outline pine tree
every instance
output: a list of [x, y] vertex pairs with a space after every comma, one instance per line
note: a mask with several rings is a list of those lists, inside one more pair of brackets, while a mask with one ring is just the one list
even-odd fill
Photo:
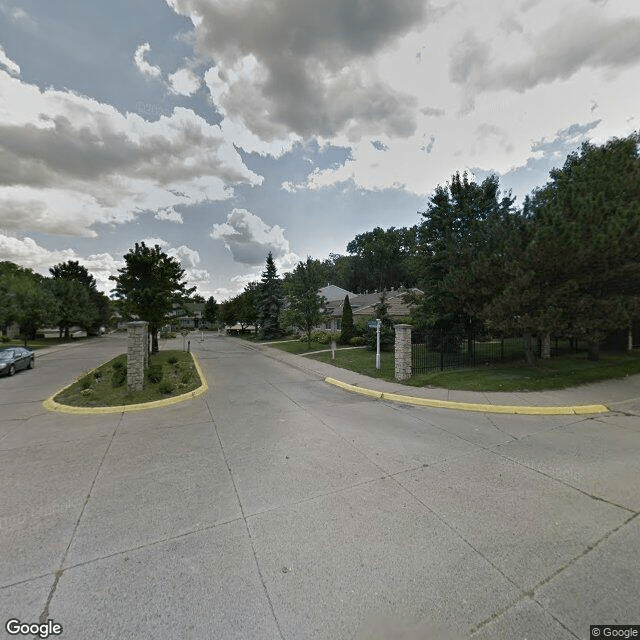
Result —
[[279, 337], [282, 333], [279, 324], [279, 317], [283, 299], [282, 290], [282, 283], [277, 274], [277, 270], [270, 251], [266, 261], [266, 267], [261, 279], [259, 297], [259, 308], [258, 321], [260, 325], [260, 333], [262, 339], [269, 339]]
[[341, 329], [340, 342], [343, 344], [349, 344], [351, 339], [355, 334], [355, 330], [353, 318], [353, 314], [348, 294], [345, 298], [343, 305], [343, 310], [341, 324]]

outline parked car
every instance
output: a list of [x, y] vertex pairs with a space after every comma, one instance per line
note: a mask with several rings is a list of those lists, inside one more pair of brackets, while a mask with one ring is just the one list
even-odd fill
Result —
[[0, 349], [0, 375], [5, 375], [12, 376], [17, 371], [22, 369], [33, 368], [35, 359], [34, 352], [26, 348], [18, 347], [12, 347], [10, 348]]

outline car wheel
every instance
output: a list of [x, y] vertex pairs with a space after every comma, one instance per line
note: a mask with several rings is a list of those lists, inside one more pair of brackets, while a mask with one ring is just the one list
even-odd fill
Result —
[[15, 374], [16, 368], [15, 370], [15, 365], [11, 364], [8, 370], [8, 376], [12, 376]]
[[34, 358], [32, 358], [29, 360], [28, 367], [29, 369], [33, 369], [34, 367]]

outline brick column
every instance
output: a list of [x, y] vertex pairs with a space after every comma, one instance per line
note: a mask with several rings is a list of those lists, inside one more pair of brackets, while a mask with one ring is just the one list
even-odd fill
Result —
[[148, 360], [148, 323], [143, 321], [128, 323], [127, 328], [128, 337], [127, 344], [127, 385], [129, 391], [142, 390], [144, 385], [144, 373]]
[[412, 326], [408, 324], [398, 324], [394, 326], [395, 332], [395, 376], [396, 380], [405, 380], [411, 377], [412, 373], [412, 356], [411, 333]]

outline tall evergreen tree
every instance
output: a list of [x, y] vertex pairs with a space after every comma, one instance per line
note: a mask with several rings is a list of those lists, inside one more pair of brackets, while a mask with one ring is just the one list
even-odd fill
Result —
[[205, 303], [203, 310], [203, 318], [207, 324], [212, 325], [216, 322], [218, 313], [218, 305], [214, 297], [210, 296]]
[[271, 251], [269, 253], [266, 262], [266, 267], [262, 275], [260, 286], [258, 312], [258, 320], [260, 327], [260, 334], [263, 339], [269, 339], [280, 336], [282, 332], [279, 325], [279, 317], [283, 300], [282, 283], [277, 275], [277, 271]]
[[341, 324], [341, 331], [340, 342], [343, 344], [348, 344], [355, 334], [355, 330], [353, 318], [353, 313], [348, 294], [345, 298], [343, 305], [343, 310]]

